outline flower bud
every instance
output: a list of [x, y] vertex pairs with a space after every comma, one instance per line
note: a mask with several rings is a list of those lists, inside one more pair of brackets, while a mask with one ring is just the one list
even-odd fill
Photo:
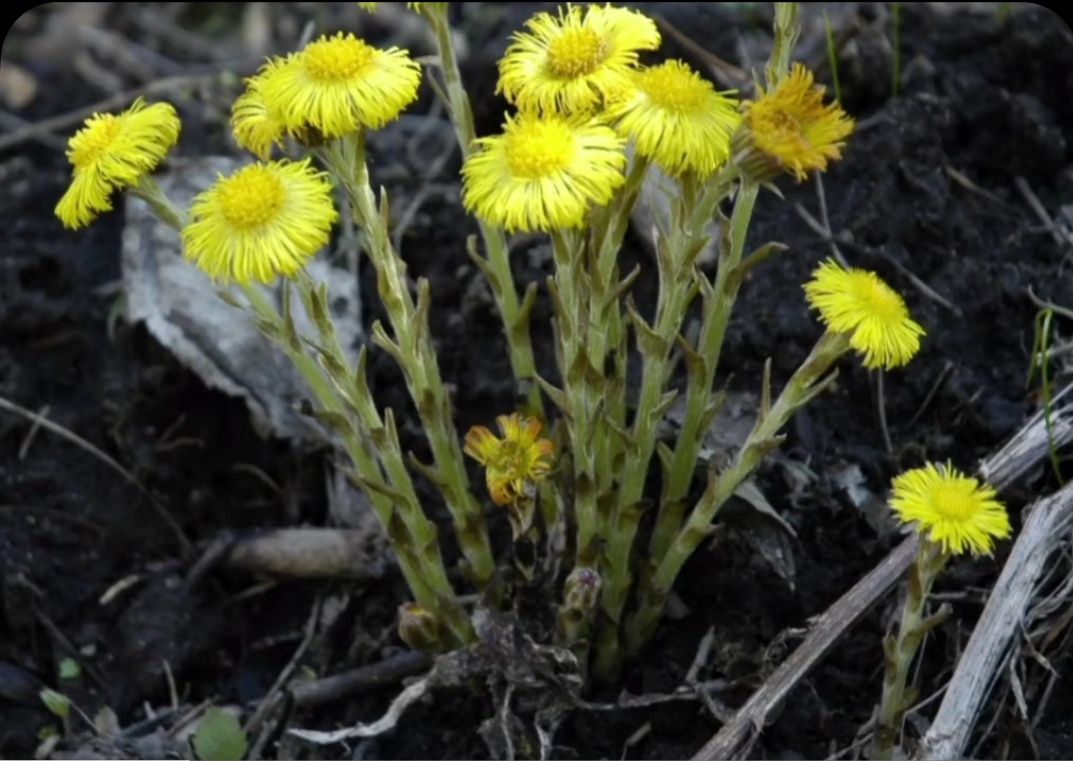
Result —
[[414, 602], [407, 602], [398, 607], [398, 630], [400, 638], [413, 649], [422, 652], [437, 652], [442, 650], [441, 641], [441, 628], [439, 620], [434, 614]]

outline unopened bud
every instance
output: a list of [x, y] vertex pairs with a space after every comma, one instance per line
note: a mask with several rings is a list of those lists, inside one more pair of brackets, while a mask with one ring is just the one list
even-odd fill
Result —
[[398, 631], [401, 639], [413, 649], [422, 652], [437, 652], [442, 649], [441, 644], [441, 629], [438, 617], [414, 602], [407, 602], [398, 607]]
[[583, 567], [577, 567], [569, 575], [564, 585], [564, 597], [565, 607], [581, 612], [587, 613], [595, 609], [598, 603], [602, 582], [600, 575], [594, 569]]

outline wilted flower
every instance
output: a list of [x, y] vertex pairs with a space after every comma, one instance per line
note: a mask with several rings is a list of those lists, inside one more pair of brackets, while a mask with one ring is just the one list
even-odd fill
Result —
[[798, 62], [774, 89], [765, 92], [761, 89], [756, 101], [743, 103], [745, 130], [742, 134], [749, 146], [775, 162], [783, 169], [791, 172], [801, 181], [810, 170], [824, 171], [829, 160], [839, 160], [844, 141], [853, 131], [854, 123], [836, 103], [823, 105], [824, 86], [814, 86], [813, 73]]
[[498, 438], [484, 426], [475, 426], [466, 434], [464, 452], [485, 466], [487, 486], [494, 502], [500, 505], [511, 505], [526, 493], [526, 484], [543, 479], [550, 470], [554, 447], [550, 440], [539, 438], [542, 426], [541, 421], [516, 414], [500, 416], [495, 419], [503, 438]]

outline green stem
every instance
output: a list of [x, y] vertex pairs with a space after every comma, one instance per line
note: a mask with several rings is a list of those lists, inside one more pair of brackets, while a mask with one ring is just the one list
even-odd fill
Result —
[[924, 635], [931, 626], [924, 615], [927, 597], [935, 580], [949, 558], [939, 546], [922, 538], [918, 547], [917, 557], [908, 573], [906, 594], [898, 631], [895, 637], [888, 636], [884, 641], [885, 665], [883, 688], [870, 758], [886, 761], [892, 758], [903, 717], [912, 700], [907, 687], [911, 665]]
[[[520, 301], [514, 283], [510, 265], [508, 244], [503, 230], [477, 220], [487, 254], [479, 263], [487, 278], [503, 322], [513, 374], [519, 385], [519, 391], [526, 395], [529, 414], [544, 418], [543, 404], [539, 388], [535, 383], [536, 369], [529, 328], [529, 302]], [[431, 4], [426, 15], [434, 31], [445, 84], [448, 108], [463, 160], [469, 157], [475, 137], [475, 131], [471, 105], [460, 74], [447, 18], [447, 3]]]
[[736, 271], [742, 260], [749, 226], [760, 187], [750, 180], [742, 179], [730, 219], [729, 246], [721, 257], [711, 297], [712, 304], [706, 303], [696, 351], [703, 361], [703, 371], [690, 376], [683, 422], [664, 482], [659, 511], [649, 546], [649, 558], [660, 558], [664, 556], [671, 541], [681, 527], [685, 509], [685, 499], [689, 490], [707, 426], [711, 420], [713, 383], [718, 369], [727, 328], [740, 286]]
[[833, 375], [822, 377], [836, 360], [850, 349], [847, 334], [824, 333], [810, 354], [790, 379], [769, 410], [762, 409], [752, 430], [726, 470], [710, 477], [708, 487], [692, 511], [685, 525], [674, 536], [664, 556], [652, 558], [657, 564], [651, 579], [641, 586], [638, 607], [627, 623], [626, 631], [629, 653], [636, 654], [654, 632], [668, 595], [681, 568], [704, 539], [710, 535], [712, 521], [719, 510], [738, 488], [756, 469], [767, 454], [778, 447], [783, 439], [777, 434], [798, 409], [824, 390], [833, 379]]
[[434, 467], [422, 470], [441, 492], [450, 511], [460, 547], [467, 561], [470, 574], [477, 585], [483, 588], [493, 576], [495, 565], [480, 506], [470, 490], [458, 436], [453, 423], [450, 403], [440, 375], [428, 325], [429, 295], [427, 281], [420, 281], [416, 305], [410, 293], [405, 274], [405, 264], [392, 245], [387, 227], [387, 210], [379, 208], [370, 183], [365, 159], [363, 135], [347, 136], [330, 145], [324, 156], [330, 168], [347, 191], [356, 221], [364, 231], [365, 248], [377, 272], [379, 294], [388, 316], [393, 337], [378, 323], [373, 326], [374, 341], [394, 356], [402, 370], [423, 425], [434, 458]]
[[[450, 632], [451, 640], [442, 644], [449, 648], [472, 641], [474, 635], [469, 619], [450, 585], [440, 551], [435, 526], [425, 518], [407, 472], [401, 463], [401, 452], [393, 425], [383, 427], [368, 392], [355, 394], [349, 387], [351, 373], [347, 372], [347, 362], [327, 313], [326, 294], [322, 296], [321, 319], [313, 319], [318, 328], [322, 350], [331, 361], [317, 361], [297, 336], [287, 314], [281, 315], [256, 285], [242, 284], [241, 290], [263, 326], [270, 328], [268, 334], [286, 354], [306, 382], [318, 404], [336, 423], [333, 427], [352, 462], [355, 479], [363, 488], [377, 517], [394, 545], [402, 573], [417, 602], [440, 619]], [[303, 272], [299, 279], [299, 291], [310, 315], [317, 314], [313, 284]], [[344, 399], [357, 398], [364, 403], [351, 406], [358, 417], [350, 416]], [[384, 463], [389, 477], [386, 482], [377, 462], [377, 454]]]
[[174, 204], [154, 180], [148, 176], [142, 176], [138, 184], [130, 187], [130, 193], [146, 202], [159, 221], [177, 231], [181, 232], [186, 223], [186, 214]]

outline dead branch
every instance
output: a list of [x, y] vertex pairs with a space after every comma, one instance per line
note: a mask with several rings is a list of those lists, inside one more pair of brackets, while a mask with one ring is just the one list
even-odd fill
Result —
[[[816, 619], [809, 634], [802, 643], [775, 671], [735, 715], [696, 755], [695, 759], [723, 759], [747, 756], [770, 714], [780, 706], [787, 695], [847, 630], [905, 574], [915, 554], [916, 538], [910, 537], [905, 540], [874, 569]], [[1073, 391], [1073, 383], [1063, 389], [1052, 401], [1053, 442], [1049, 439], [1042, 411], [1029, 420], [1003, 447], [980, 463], [978, 473], [999, 490], [1005, 489], [1047, 455], [1051, 446], [1059, 447], [1073, 439], [1073, 403], [1068, 402], [1061, 408], [1055, 404]]]
[[1064, 530], [1073, 520], [1073, 481], [1056, 493], [1034, 504], [1027, 519], [964, 651], [933, 722], [922, 742], [917, 759], [948, 759], [961, 757], [984, 700], [1009, 657], [1011, 642], [1022, 621], [1039, 579], [1056, 544], [1064, 538]]
[[432, 663], [431, 656], [418, 652], [407, 652], [380, 662], [296, 686], [292, 693], [297, 708], [315, 708], [349, 696], [379, 688], [395, 683], [406, 677], [427, 669]]

